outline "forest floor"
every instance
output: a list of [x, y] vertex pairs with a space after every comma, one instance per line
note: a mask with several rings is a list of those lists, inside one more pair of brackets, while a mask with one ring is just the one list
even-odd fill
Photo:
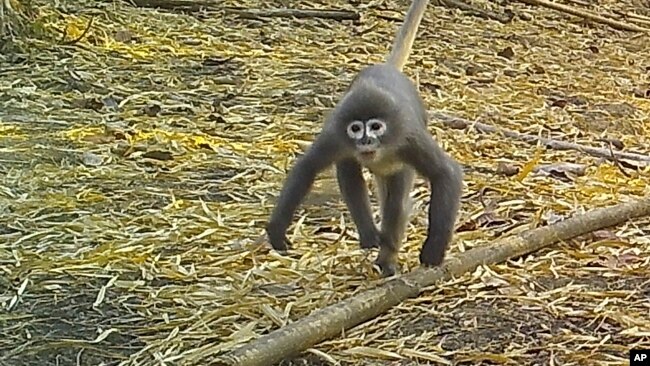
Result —
[[[383, 60], [408, 1], [381, 1], [364, 4], [342, 1], [297, 2], [291, 7], [342, 9], [361, 14], [360, 20], [266, 18], [246, 19], [223, 11], [181, 12], [132, 7], [125, 2], [58, 2], [39, 5], [38, 27], [56, 36], [50, 40], [31, 40], [27, 51], [0, 55], [0, 349], [0, 365], [205, 365], [224, 352], [321, 308], [382, 283], [371, 263], [376, 253], [358, 250], [357, 234], [338, 192], [331, 170], [321, 175], [290, 229], [291, 255], [282, 258], [258, 240], [288, 167], [320, 128], [324, 117], [361, 66]], [[497, 265], [485, 266], [427, 291], [380, 316], [319, 345], [282, 365], [423, 365], [427, 364], [582, 365], [626, 364], [630, 347], [650, 347], [650, 221], [643, 219], [604, 230]], [[515, 14], [513, 21], [504, 24], [440, 6], [429, 6], [405, 71], [418, 83], [429, 109], [500, 127], [589, 146], [618, 148], [650, 154], [650, 48], [647, 37], [595, 24], [555, 11], [529, 5], [474, 1], [497, 12]], [[560, 151], [471, 129], [452, 129], [433, 119], [429, 128], [439, 142], [465, 168], [465, 190], [451, 256], [495, 239], [590, 210], [647, 195], [647, 169], [632, 161], [611, 162], [577, 151]], [[417, 204], [400, 257], [402, 273], [418, 267], [418, 251], [425, 236], [429, 186], [421, 178], [413, 195]], [[637, 24], [650, 25], [650, 8], [638, 1], [602, 1], [591, 9], [602, 14], [637, 12]], [[283, 1], [226, 1], [222, 5], [249, 8], [283, 7]]]

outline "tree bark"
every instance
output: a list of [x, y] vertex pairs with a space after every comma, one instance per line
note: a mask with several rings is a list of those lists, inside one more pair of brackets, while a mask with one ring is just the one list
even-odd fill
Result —
[[338, 336], [343, 331], [380, 315], [408, 298], [416, 297], [425, 288], [471, 271], [481, 265], [490, 265], [530, 253], [556, 242], [576, 237], [592, 231], [619, 224], [629, 219], [650, 215], [650, 198], [645, 198], [640, 200], [592, 210], [582, 215], [578, 215], [551, 225], [534, 229], [515, 235], [497, 240], [490, 245], [473, 249], [448, 259], [441, 267], [428, 268], [419, 267], [413, 271], [360, 294], [314, 312], [308, 316], [258, 338], [220, 358], [215, 365], [240, 365], [250, 366], [273, 365], [288, 357], [296, 355], [308, 348], [327, 339]]

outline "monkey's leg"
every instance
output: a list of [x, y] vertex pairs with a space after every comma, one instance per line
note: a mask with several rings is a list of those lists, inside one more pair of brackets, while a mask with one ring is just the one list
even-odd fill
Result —
[[463, 173], [459, 164], [438, 146], [431, 137], [423, 134], [405, 153], [406, 160], [421, 174], [429, 180], [431, 190], [428, 217], [429, 226], [426, 240], [421, 250], [420, 257], [421, 264], [427, 266], [436, 266], [441, 264], [445, 257], [447, 248], [452, 238], [456, 219], [459, 210], [463, 184]]
[[397, 270], [397, 261], [399, 249], [404, 238], [412, 207], [412, 202], [410, 196], [410, 192], [413, 186], [415, 174], [414, 170], [410, 168], [404, 168], [404, 169], [390, 176], [386, 177], [377, 176], [377, 178], [380, 195], [379, 199], [383, 202], [381, 211], [382, 219], [381, 223], [380, 248], [376, 262], [380, 268], [383, 276], [387, 277], [395, 274]]
[[421, 264], [428, 266], [436, 266], [442, 264], [453, 235], [454, 227], [460, 204], [460, 199], [462, 192], [462, 170], [456, 162], [448, 158], [444, 167], [441, 171], [430, 179], [430, 184], [431, 190], [428, 217], [429, 227], [427, 238], [421, 250], [420, 257]]
[[337, 140], [330, 135], [324, 134], [318, 137], [304, 155], [297, 159], [295, 164], [288, 173], [281, 191], [270, 218], [266, 226], [266, 230], [270, 243], [274, 249], [280, 252], [286, 251], [291, 243], [286, 236], [286, 231], [290, 224], [297, 208], [311, 188], [317, 174], [332, 164], [336, 159], [339, 148], [337, 144]]
[[379, 231], [376, 226], [372, 215], [367, 186], [362, 174], [362, 167], [353, 159], [346, 159], [336, 163], [336, 168], [337, 178], [342, 197], [346, 203], [359, 234], [361, 248], [366, 249], [378, 247], [379, 235]]

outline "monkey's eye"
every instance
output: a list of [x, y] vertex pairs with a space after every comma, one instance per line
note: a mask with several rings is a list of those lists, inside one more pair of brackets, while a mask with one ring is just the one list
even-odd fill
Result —
[[367, 125], [367, 133], [376, 136], [382, 136], [385, 131], [386, 127], [384, 122], [380, 120], [371, 120]]
[[350, 123], [347, 128], [347, 133], [350, 138], [355, 140], [360, 139], [363, 135], [363, 129], [364, 127], [362, 122], [358, 121], [353, 121], [355, 122]]

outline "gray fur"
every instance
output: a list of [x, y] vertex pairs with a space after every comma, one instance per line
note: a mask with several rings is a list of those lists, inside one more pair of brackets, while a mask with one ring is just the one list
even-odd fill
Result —
[[298, 158], [293, 168], [289, 171], [275, 206], [271, 214], [269, 221], [266, 226], [266, 231], [270, 242], [275, 250], [282, 252], [287, 250], [290, 243], [286, 236], [286, 232], [291, 222], [297, 208], [311, 188], [317, 174], [339, 159], [341, 148], [335, 139], [328, 138], [326, 135], [322, 135], [314, 141], [314, 142], [304, 155]]
[[410, 8], [405, 17], [403, 25], [399, 30], [392, 45], [391, 51], [388, 56], [386, 63], [392, 65], [401, 71], [403, 68], [409, 56], [416, 34], [418, 28], [424, 14], [428, 1], [422, 0], [414, 0], [412, 3]]
[[409, 194], [413, 187], [415, 175], [415, 170], [408, 166], [404, 166], [400, 171], [389, 175], [375, 175], [375, 179], [377, 183], [377, 190], [382, 220], [381, 222], [380, 249], [376, 262], [379, 266], [383, 274], [387, 276], [395, 274], [398, 252], [404, 237], [412, 207], [412, 201]]
[[[277, 250], [283, 251], [287, 249], [286, 231], [298, 206], [311, 187], [317, 174], [335, 163], [340, 191], [359, 233], [361, 248], [380, 247], [376, 262], [386, 277], [397, 272], [397, 256], [408, 224], [412, 205], [410, 197], [416, 172], [423, 176], [430, 182], [431, 190], [427, 237], [420, 253], [420, 262], [424, 265], [441, 265], [453, 233], [453, 228], [459, 208], [462, 188], [462, 172], [459, 165], [439, 147], [427, 130], [428, 118], [424, 102], [412, 81], [401, 72], [401, 66], [387, 63], [366, 67], [358, 74], [326, 120], [322, 131], [311, 146], [290, 171], [266, 229], [272, 246]], [[366, 185], [362, 175], [362, 167], [369, 169], [376, 179], [382, 227], [378, 229], [373, 219]], [[384, 133], [369, 136], [366, 122], [380, 119], [385, 125]], [[349, 125], [361, 120], [366, 128], [362, 134], [348, 134]], [[423, 3], [415, 0], [408, 14], [419, 23], [421, 16], [410, 14]], [[402, 30], [400, 34], [414, 34], [415, 30]], [[415, 26], [406, 22], [403, 27]], [[408, 53], [408, 49], [399, 51]]]
[[361, 248], [368, 249], [379, 246], [379, 232], [373, 219], [366, 183], [362, 175], [362, 167], [356, 160], [352, 158], [342, 160], [336, 164], [336, 170], [339, 187], [343, 200], [346, 202], [354, 223], [358, 230]]

